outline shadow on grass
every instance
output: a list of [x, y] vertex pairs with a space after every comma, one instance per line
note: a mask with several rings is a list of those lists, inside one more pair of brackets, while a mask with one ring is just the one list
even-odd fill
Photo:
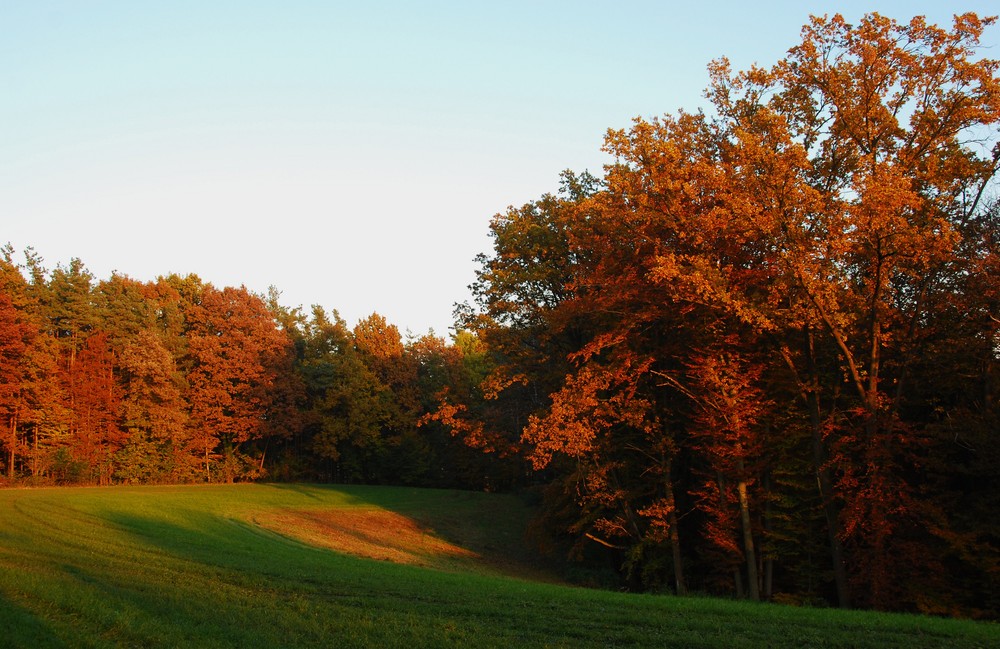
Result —
[[[348, 557], [298, 543], [241, 520], [244, 514], [277, 508], [371, 507], [444, 521], [478, 510], [476, 529], [490, 533], [502, 523], [503, 510], [491, 511], [477, 494], [301, 486], [297, 495], [281, 498], [264, 486], [249, 485], [226, 489], [213, 488], [167, 495], [155, 490], [131, 492], [128, 499], [110, 491], [74, 492], [74, 526], [62, 524], [72, 537], [57, 529], [51, 542], [18, 549], [28, 559], [0, 593], [17, 594], [10, 603], [0, 598], [0, 630], [12, 625], [14, 635], [0, 635], [0, 646], [72, 647], [380, 647], [468, 646], [487, 647], [675, 647], [745, 649], [760, 647], [854, 647], [861, 649], [999, 646], [986, 627], [936, 629], [926, 621], [748, 605], [724, 601], [622, 595], [422, 569]], [[44, 503], [62, 504], [65, 495], [44, 493]], [[18, 609], [17, 602], [26, 602], [32, 610]], [[58, 517], [60, 509], [54, 508], [45, 515]]]
[[[89, 604], [87, 610], [74, 613], [80, 618], [81, 634], [78, 646], [144, 646], [167, 647], [198, 646], [258, 648], [305, 646], [322, 646], [331, 622], [318, 623], [318, 609], [335, 621], [340, 610], [353, 609], [352, 618], [364, 614], [364, 604], [353, 591], [362, 581], [359, 570], [338, 564], [336, 556], [292, 543], [239, 521], [204, 512], [171, 510], [162, 518], [119, 511], [105, 513], [103, 518], [131, 539], [134, 555], [108, 567], [84, 563], [60, 569], [74, 580], [73, 586]], [[357, 575], [343, 582], [344, 573]]]
[[106, 520], [133, 536], [137, 542], [143, 546], [157, 550], [183, 562], [238, 569], [252, 568], [256, 570], [266, 567], [269, 561], [288, 556], [289, 543], [277, 535], [262, 534], [250, 523], [198, 510], [174, 510], [173, 514], [176, 520], [139, 515], [123, 512], [108, 512], [104, 515]]
[[317, 485], [309, 485], [297, 483], [266, 483], [266, 486], [281, 491], [291, 492], [296, 494], [301, 495], [316, 501], [320, 501], [324, 500], [316, 493], [327, 488], [325, 486]]
[[[278, 647], [308, 646], [369, 647], [473, 646], [515, 646], [522, 633], [523, 612], [510, 605], [511, 595], [524, 587], [493, 579], [485, 585], [466, 574], [429, 571], [388, 562], [359, 559], [300, 544], [244, 522], [192, 510], [162, 518], [121, 512], [105, 513], [104, 518], [130, 537], [144, 551], [143, 564], [158, 563], [162, 571], [138, 574], [123, 593], [112, 587], [107, 595], [136, 611], [170, 611], [169, 628], [198, 629], [186, 638], [157, 639], [157, 646], [190, 646], [191, 637], [201, 646]], [[129, 636], [128, 644], [141, 644], [141, 639]], [[494, 603], [499, 594], [508, 604]]]
[[[515, 495], [452, 490], [395, 487], [363, 486], [323, 486], [315, 485], [298, 489], [335, 491], [350, 507], [375, 509], [393, 513], [403, 518], [403, 527], [416, 527], [477, 559], [459, 567], [483, 572], [552, 583], [568, 583], [562, 576], [565, 572], [565, 562], [557, 558], [544, 556], [529, 539], [526, 533], [534, 510]], [[448, 561], [440, 565], [448, 570]]]
[[0, 645], [10, 649], [27, 649], [46, 648], [61, 649], [69, 646], [66, 642], [59, 638], [49, 623], [41, 619], [33, 612], [12, 602], [9, 598], [0, 595]]

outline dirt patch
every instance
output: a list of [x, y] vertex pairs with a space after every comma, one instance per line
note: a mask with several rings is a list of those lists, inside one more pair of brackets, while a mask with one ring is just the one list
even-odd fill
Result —
[[466, 563], [479, 563], [480, 555], [442, 539], [412, 519], [394, 512], [380, 509], [359, 508], [330, 510], [289, 510], [261, 513], [254, 516], [253, 521], [262, 527], [308, 544], [366, 558], [413, 565], [447, 568]]

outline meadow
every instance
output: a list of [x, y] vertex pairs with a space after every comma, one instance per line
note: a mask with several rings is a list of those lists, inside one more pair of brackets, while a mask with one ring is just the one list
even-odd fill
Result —
[[879, 647], [1000, 647], [1000, 627], [994, 624], [914, 616], [802, 608], [704, 598], [629, 594], [561, 585], [523, 540], [530, 510], [514, 496], [452, 491], [369, 487], [245, 484], [241, 485], [22, 489], [0, 490], [0, 647], [527, 647]]

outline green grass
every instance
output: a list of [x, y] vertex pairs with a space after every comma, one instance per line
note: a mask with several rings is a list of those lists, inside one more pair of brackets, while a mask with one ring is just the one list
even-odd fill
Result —
[[[906, 647], [1000, 647], [1000, 630], [997, 625], [931, 618], [761, 605], [713, 599], [634, 595], [583, 589], [528, 580], [523, 576], [544, 574], [510, 528], [524, 524], [526, 512], [515, 499], [503, 496], [432, 490], [266, 485], [231, 486], [0, 490], [0, 647], [573, 647]], [[268, 529], [253, 522], [284, 511], [334, 512], [342, 509], [390, 512], [420, 522], [420, 529], [471, 549], [479, 558], [425, 557], [424, 567], [356, 558], [303, 542], [294, 529]]]

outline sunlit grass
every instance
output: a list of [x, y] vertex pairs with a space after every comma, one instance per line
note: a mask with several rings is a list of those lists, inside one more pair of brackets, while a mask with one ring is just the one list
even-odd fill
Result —
[[[915, 617], [789, 608], [710, 599], [643, 596], [572, 588], [498, 575], [503, 571], [523, 576], [536, 569], [519, 541], [527, 512], [513, 497], [427, 490], [241, 485], [234, 486], [16, 490], [0, 491], [0, 647], [24, 647], [808, 647], [1000, 647], [1000, 631], [993, 625]], [[366, 557], [385, 553], [377, 560], [349, 556], [346, 550]]]

